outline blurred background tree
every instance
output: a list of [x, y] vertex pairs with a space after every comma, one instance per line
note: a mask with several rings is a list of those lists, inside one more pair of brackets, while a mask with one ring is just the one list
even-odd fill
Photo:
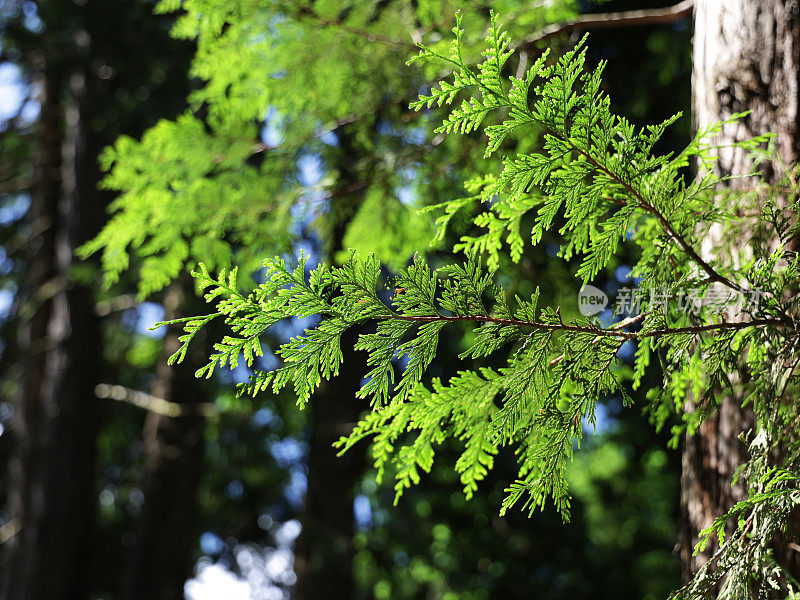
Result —
[[[575, 496], [574, 522], [565, 527], [555, 513], [497, 515], [507, 456], [477, 496], [466, 503], [448, 464], [440, 463], [426, 482], [392, 507], [392, 488], [376, 483], [365, 452], [338, 459], [330, 446], [366, 408], [353, 397], [360, 358], [352, 351], [339, 378], [299, 413], [291, 396], [237, 399], [230, 386], [248, 375], [238, 367], [229, 380], [195, 381], [192, 373], [204, 355], [175, 369], [164, 364], [177, 345], [177, 333], [146, 331], [159, 318], [192, 313], [196, 297], [184, 274], [201, 257], [212, 269], [233, 264], [256, 274], [264, 255], [310, 250], [316, 258], [337, 257], [347, 246], [371, 250], [391, 265], [402, 266], [415, 251], [430, 251], [434, 262], [447, 259], [430, 241], [436, 214], [418, 210], [464, 196], [464, 179], [482, 155], [476, 137], [444, 140], [431, 132], [437, 122], [406, 107], [435, 73], [405, 67], [417, 40], [446, 39], [457, 8], [464, 12], [468, 32], [483, 31], [490, 7], [503, 14], [517, 40], [593, 6], [522, 1], [209, 1], [153, 3], [142, 0], [40, 2], [3, 3], [0, 13], [3, 95], [0, 284], [3, 401], [0, 406], [3, 511], [0, 515], [0, 561], [5, 598], [183, 598], [185, 581], [188, 598], [391, 598], [662, 597], [680, 581], [674, 545], [678, 499], [678, 462], [643, 416], [610, 397], [596, 436], [569, 473]], [[678, 20], [668, 25], [593, 33], [593, 60], [609, 59], [606, 80], [620, 111], [640, 122], [659, 121], [689, 103], [689, 22]], [[519, 265], [501, 264], [502, 276], [524, 295], [536, 280], [552, 303], [577, 310], [569, 262], [529, 250]], [[608, 293], [627, 282], [624, 264], [604, 277]], [[472, 234], [467, 207], [454, 217], [454, 236]], [[603, 11], [659, 5], [663, 2], [604, 2]], [[445, 358], [431, 367], [444, 377], [459, 367]], [[688, 128], [668, 141], [677, 148], [688, 138]], [[463, 336], [449, 336], [454, 351], [465, 344]]]
[[192, 47], [169, 38], [169, 19], [154, 16], [149, 2], [6, 2], [0, 8], [2, 28], [2, 64], [5, 86], [2, 144], [3, 164], [8, 173], [2, 200], [6, 217], [3, 282], [6, 303], [3, 322], [4, 426], [8, 428], [4, 465], [3, 590], [6, 598], [89, 597], [96, 585], [94, 551], [104, 532], [98, 526], [97, 478], [99, 465], [96, 440], [109, 406], [95, 397], [95, 387], [117, 370], [104, 357], [108, 329], [97, 313], [100, 300], [119, 306], [117, 298], [96, 296], [95, 267], [74, 257], [74, 248], [96, 235], [105, 219], [105, 206], [113, 196], [96, 188], [101, 175], [96, 162], [101, 149], [123, 132], [137, 133], [152, 125], [159, 114], [175, 114], [189, 88], [185, 75]]

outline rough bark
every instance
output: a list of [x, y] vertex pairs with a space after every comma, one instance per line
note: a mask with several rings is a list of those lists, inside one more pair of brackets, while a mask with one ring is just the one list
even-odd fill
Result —
[[48, 226], [31, 244], [31, 253], [20, 316], [22, 320], [20, 347], [24, 355], [24, 368], [13, 428], [18, 450], [12, 464], [10, 503], [17, 533], [9, 542], [3, 597], [12, 600], [28, 600], [58, 598], [80, 599], [89, 597], [89, 544], [93, 527], [96, 502], [93, 483], [96, 452], [95, 441], [99, 418], [94, 389], [100, 377], [100, 333], [91, 290], [70, 280], [75, 248], [97, 233], [103, 214], [102, 198], [96, 190], [97, 176], [94, 160], [96, 149], [91, 145], [85, 124], [88, 110], [84, 74], [75, 71], [66, 83], [64, 69], [45, 60], [40, 73], [41, 110], [38, 128], [39, 168], [31, 198], [31, 216]]
[[[167, 366], [167, 358], [179, 348], [179, 331], [171, 327], [166, 335], [163, 355], [150, 393], [155, 396], [179, 405], [183, 414], [175, 417], [148, 412], [144, 428], [146, 463], [142, 486], [144, 502], [136, 531], [136, 540], [126, 568], [120, 595], [121, 600], [148, 598], [154, 600], [182, 600], [184, 583], [191, 575], [193, 552], [197, 546], [197, 493], [203, 470], [205, 417], [196, 409], [197, 405], [207, 401], [207, 388], [193, 376], [203, 357], [203, 344], [196, 344], [182, 364]], [[198, 314], [198, 306], [190, 307], [185, 299], [194, 296], [190, 286], [175, 283], [168, 291], [164, 305], [167, 319], [184, 314]]]
[[[777, 149], [786, 164], [798, 159], [798, 84], [800, 80], [800, 24], [797, 0], [697, 0], [695, 10], [695, 29], [693, 45], [693, 106], [695, 125], [697, 129], [747, 110], [752, 112], [738, 124], [727, 126], [718, 140], [722, 146], [766, 132], [775, 132]], [[717, 548], [710, 544], [704, 553], [693, 558], [692, 551], [699, 531], [743, 497], [744, 491], [740, 486], [730, 486], [736, 467], [746, 458], [746, 447], [736, 437], [753, 425], [752, 413], [741, 408], [741, 398], [725, 397], [717, 415], [703, 424], [695, 436], [686, 438], [683, 450], [681, 522], [679, 546], [685, 580], [706, 561]], [[748, 173], [751, 165], [745, 153], [739, 149], [723, 148], [718, 153], [720, 174], [743, 175]], [[719, 245], [719, 234], [712, 231], [702, 245], [705, 256], [713, 255]], [[778, 173], [768, 171], [763, 174], [769, 180], [778, 177]], [[747, 180], [739, 180], [738, 185], [748, 185]], [[742, 249], [748, 240], [742, 239]]]

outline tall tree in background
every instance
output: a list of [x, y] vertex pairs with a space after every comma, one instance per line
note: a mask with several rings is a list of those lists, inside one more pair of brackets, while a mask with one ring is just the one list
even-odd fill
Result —
[[88, 598], [91, 592], [92, 553], [97, 494], [95, 485], [96, 441], [101, 412], [94, 390], [104, 372], [100, 320], [95, 310], [96, 296], [92, 269], [75, 261], [74, 250], [100, 231], [109, 195], [96, 189], [100, 176], [96, 157], [122, 130], [133, 131], [152, 123], [151, 111], [162, 114], [174, 111], [174, 99], [185, 94], [184, 84], [172, 88], [175, 71], [182, 71], [187, 52], [166, 37], [168, 22], [152, 18], [150, 2], [130, 0], [98, 4], [82, 2], [8, 2], [1, 7], [3, 61], [19, 72], [20, 88], [32, 97], [25, 107], [28, 121], [20, 117], [3, 131], [4, 143], [17, 133], [34, 149], [32, 177], [4, 196], [30, 195], [30, 207], [24, 220], [30, 225], [21, 251], [14, 257], [19, 290], [15, 311], [20, 323], [18, 343], [9, 339], [13, 352], [5, 352], [4, 362], [20, 360], [13, 426], [14, 458], [9, 470], [7, 542], [3, 549], [2, 590], [6, 599]]
[[[194, 372], [202, 363], [198, 353], [188, 354], [186, 364], [173, 367], [167, 364], [167, 359], [180, 345], [178, 332], [172, 328], [165, 335], [161, 357], [150, 392], [157, 400], [167, 402], [173, 408], [172, 412], [147, 411], [143, 430], [144, 468], [140, 483], [143, 499], [142, 509], [135, 527], [135, 540], [120, 583], [119, 596], [121, 600], [152, 598], [156, 600], [182, 600], [185, 581], [191, 576], [199, 532], [198, 491], [204, 468], [205, 415], [202, 410], [213, 396], [211, 386], [194, 377]], [[166, 290], [163, 302], [165, 316], [179, 314], [198, 305], [193, 288], [183, 277]]]
[[[7, 597], [16, 599], [52, 597], [61, 594], [74, 599], [89, 596], [88, 568], [85, 561], [93, 529], [95, 506], [94, 485], [95, 452], [94, 441], [98, 424], [98, 407], [93, 393], [100, 376], [100, 333], [90, 290], [71, 281], [72, 251], [98, 230], [104, 208], [95, 188], [98, 178], [91, 162], [98, 148], [87, 135], [91, 96], [87, 97], [87, 66], [74, 61], [88, 32], [82, 29], [68, 30], [68, 36], [49, 30], [56, 34], [49, 43], [61, 46], [55, 51], [44, 46], [36, 60], [38, 68], [32, 82], [39, 90], [40, 115], [36, 128], [38, 166], [31, 192], [31, 221], [44, 224], [37, 240], [31, 242], [21, 310], [30, 315], [20, 334], [20, 350], [25, 357], [13, 433], [17, 442], [17, 454], [11, 468], [11, 509], [17, 533], [9, 542], [10, 557], [5, 585]], [[40, 11], [46, 28], [68, 20], [71, 15], [51, 4]]]

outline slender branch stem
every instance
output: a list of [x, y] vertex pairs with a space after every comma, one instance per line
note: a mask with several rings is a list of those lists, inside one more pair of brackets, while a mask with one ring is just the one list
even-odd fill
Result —
[[[617, 323], [610, 327], [611, 330], [620, 330], [627, 326], [640, 322], [649, 314], [647, 313], [643, 313], [633, 317], [629, 318]], [[567, 355], [562, 353], [549, 362], [549, 366], [553, 367], [564, 359]], [[595, 345], [600, 342], [603, 336], [596, 336], [590, 345]]]
[[299, 16], [305, 16], [310, 18], [325, 26], [335, 27], [347, 33], [358, 36], [373, 42], [377, 41], [394, 47], [400, 49], [404, 48], [412, 50], [418, 50], [418, 45], [412, 41], [406, 41], [390, 38], [386, 36], [366, 30], [349, 26], [339, 19], [330, 19], [323, 16], [318, 13], [310, 7], [302, 7], [295, 13]]
[[166, 400], [138, 390], [115, 384], [100, 383], [95, 388], [95, 397], [102, 399], [110, 399], [127, 403], [156, 414], [168, 417], [177, 417], [192, 414], [207, 416], [213, 415], [217, 412], [214, 403], [194, 403], [184, 405]]
[[659, 222], [666, 231], [678, 244], [684, 252], [694, 262], [709, 276], [709, 282], [718, 282], [736, 291], [741, 292], [745, 289], [722, 275], [718, 272], [702, 258], [686, 240], [676, 232], [667, 218], [650, 204], [645, 202], [642, 208], [652, 214]]
[[683, 252], [707, 274], [710, 282], [718, 282], [738, 292], [744, 291], [742, 287], [736, 284], [716, 271], [712, 266], [707, 263], [681, 235], [676, 232], [667, 218], [650, 203], [632, 186], [599, 162], [589, 153], [578, 148], [571, 144], [573, 148], [583, 156], [596, 168], [624, 187], [637, 201], [641, 208], [654, 216], [669, 235], [679, 245]]
[[637, 26], [669, 24], [691, 15], [694, 7], [694, 0], [684, 0], [680, 3], [664, 8], [624, 11], [612, 13], [589, 14], [583, 15], [574, 20], [550, 25], [538, 31], [519, 46], [520, 51], [534, 48], [540, 43], [558, 35], [593, 29], [604, 29]]
[[[720, 330], [737, 330], [752, 327], [793, 327], [793, 324], [782, 319], [757, 319], [746, 322], [723, 322], [704, 325], [657, 329], [648, 331], [630, 332], [613, 327], [606, 329], [573, 325], [569, 325], [562, 323], [547, 323], [503, 318], [485, 315], [446, 316], [442, 315], [422, 316], [401, 315], [394, 313], [392, 317], [401, 320], [425, 323], [430, 322], [468, 322], [491, 323], [502, 325], [511, 325], [545, 331], [566, 331], [592, 334], [599, 337], [613, 337], [630, 340], [687, 333], [696, 334]], [[632, 324], [632, 321], [625, 323], [625, 326]]]

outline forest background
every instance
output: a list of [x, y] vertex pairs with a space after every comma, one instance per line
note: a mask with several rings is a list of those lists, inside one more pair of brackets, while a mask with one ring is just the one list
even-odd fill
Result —
[[[578, 13], [663, 7], [668, 3], [611, 1], [597, 5], [516, 1], [242, 2], [203, 32], [176, 13], [143, 0], [2, 2], [0, 5], [0, 480], [0, 585], [7, 598], [400, 598], [663, 598], [680, 584], [680, 563], [676, 554], [680, 455], [636, 408], [623, 408], [619, 399], [604, 400], [595, 431], [569, 469], [573, 520], [566, 526], [555, 511], [497, 513], [504, 486], [514, 476], [513, 456], [498, 456], [496, 468], [469, 502], [445, 459], [395, 506], [391, 478], [377, 484], [364, 446], [339, 459], [329, 444], [347, 431], [365, 407], [352, 399], [359, 372], [344, 372], [301, 413], [292, 396], [235, 398], [233, 384], [247, 377], [243, 368], [228, 377], [197, 382], [192, 374], [204, 357], [203, 347], [181, 367], [167, 368], [165, 359], [175, 350], [177, 332], [147, 329], [160, 319], [204, 310], [183, 267], [199, 260], [254, 271], [265, 256], [276, 253], [337, 259], [348, 246], [374, 251], [390, 265], [401, 266], [418, 250], [441, 259], [459, 235], [472, 233], [469, 219], [454, 220], [454, 237], [430, 248], [436, 214], [422, 208], [464, 196], [464, 179], [483, 151], [477, 133], [455, 141], [432, 134], [437, 119], [408, 111], [408, 104], [440, 72], [404, 66], [414, 52], [414, 34], [447, 37], [460, 8], [475, 42], [486, 27], [490, 7], [501, 13], [515, 41], [528, 39], [550, 24], [572, 20]], [[677, 111], [689, 112], [691, 20], [684, 14], [659, 24], [592, 31], [589, 62], [608, 61], [604, 81], [618, 111], [637, 123], [659, 122]], [[577, 313], [575, 266], [541, 250], [526, 249], [521, 262], [499, 265], [509, 285], [524, 294], [535, 280], [550, 303]], [[99, 234], [111, 205], [130, 208], [130, 239], [101, 239], [96, 246], [121, 247], [121, 252], [79, 259], [74, 251]], [[454, 373], [464, 336], [452, 332], [431, 370], [443, 376]], [[662, 143], [664, 152], [680, 148], [690, 140], [690, 121], [684, 118]], [[599, 283], [610, 295], [630, 281], [621, 261]], [[577, 39], [574, 30], [546, 40], [561, 49]], [[280, 42], [269, 49], [255, 43], [258, 27]], [[208, 15], [226, 13], [225, 3], [207, 2]], [[289, 326], [275, 343], [297, 332]]]

